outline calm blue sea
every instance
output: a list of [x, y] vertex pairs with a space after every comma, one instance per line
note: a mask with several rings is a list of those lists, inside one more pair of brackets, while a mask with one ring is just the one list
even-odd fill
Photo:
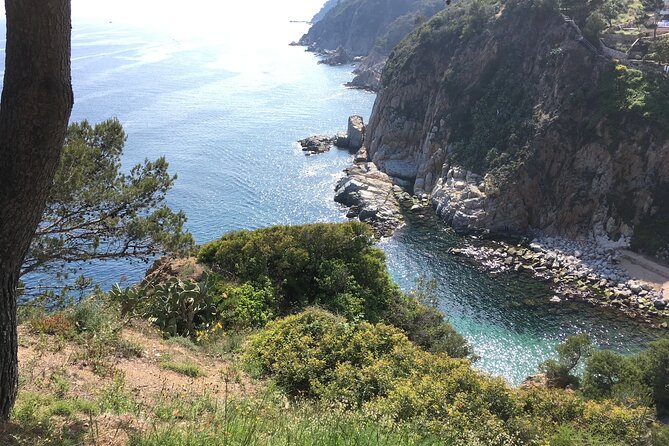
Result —
[[[317, 156], [306, 157], [294, 141], [306, 136], [343, 130], [350, 114], [370, 115], [375, 95], [342, 87], [351, 78], [351, 66], [334, 68], [317, 64], [315, 56], [287, 43], [298, 38], [308, 26], [283, 19], [255, 21], [247, 17], [244, 22], [200, 34], [119, 24], [113, 21], [76, 21], [73, 30], [73, 78], [76, 100], [71, 119], [95, 122], [111, 117], [119, 118], [128, 134], [124, 163], [126, 168], [147, 158], [166, 156], [178, 180], [168, 198], [169, 205], [188, 214], [188, 228], [202, 244], [232, 230], [257, 228], [270, 225], [345, 220], [345, 211], [332, 201], [334, 185], [351, 161], [350, 153], [336, 150]], [[549, 305], [549, 291], [531, 279], [514, 276], [489, 277], [448, 254], [446, 249], [463, 242], [436, 223], [411, 222], [394, 237], [379, 244], [387, 253], [392, 274], [403, 287], [411, 289], [417, 277], [435, 278], [440, 304], [458, 330], [469, 337], [481, 359], [476, 366], [516, 383], [534, 370], [564, 336], [584, 330], [591, 332], [600, 345], [626, 352], [643, 346], [657, 335], [613, 313], [580, 304]], [[94, 275], [107, 286], [115, 282], [133, 283], [143, 276], [146, 264], [117, 263], [93, 266]]]

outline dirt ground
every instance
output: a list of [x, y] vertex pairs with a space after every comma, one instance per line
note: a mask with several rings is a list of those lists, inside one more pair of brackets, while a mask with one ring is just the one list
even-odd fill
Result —
[[[151, 407], [162, 395], [177, 396], [206, 395], [221, 402], [228, 396], [248, 395], [256, 391], [255, 385], [247, 376], [236, 369], [231, 359], [213, 355], [178, 344], [167, 342], [148, 324], [140, 323], [123, 329], [121, 337], [141, 347], [142, 353], [139, 357], [121, 358], [113, 357], [109, 358], [111, 368], [108, 373], [94, 373], [91, 364], [81, 357], [81, 346], [64, 341], [59, 345], [53, 336], [40, 336], [32, 334], [23, 326], [19, 327], [19, 352], [20, 392], [53, 395], [53, 378], [57, 376], [69, 383], [65, 398], [95, 401], [104, 390], [110, 388], [117, 377], [122, 375], [124, 382], [124, 391], [132, 393], [133, 400], [139, 407]], [[141, 416], [105, 414], [88, 418], [82, 415], [75, 420], [63, 418], [62, 422], [68, 429], [81, 430], [82, 445], [98, 445], [119, 446], [127, 444], [131, 432], [148, 428], [148, 421]], [[32, 445], [30, 439], [16, 440], [27, 435], [17, 424], [7, 423], [0, 426], [0, 446]], [[196, 364], [202, 376], [190, 377], [165, 368], [164, 363], [167, 358], [172, 362]]]
[[638, 280], [651, 284], [658, 290], [663, 290], [664, 300], [669, 300], [669, 268], [656, 262], [651, 259], [636, 253], [626, 250], [620, 250], [621, 258], [620, 265], [632, 278]]

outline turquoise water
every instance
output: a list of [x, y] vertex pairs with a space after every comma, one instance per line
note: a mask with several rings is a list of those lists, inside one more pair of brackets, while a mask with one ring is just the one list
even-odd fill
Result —
[[[255, 22], [203, 35], [176, 33], [166, 29], [157, 31], [103, 21], [75, 23], [73, 31], [73, 81], [76, 99], [72, 119], [95, 122], [114, 116], [120, 119], [129, 135], [124, 158], [125, 166], [164, 155], [179, 178], [168, 198], [170, 207], [183, 210], [189, 217], [188, 227], [200, 244], [235, 229], [324, 221], [345, 221], [345, 211], [332, 201], [334, 185], [351, 161], [350, 153], [336, 150], [317, 156], [306, 157], [294, 141], [308, 135], [344, 130], [349, 114], [370, 115], [375, 95], [342, 87], [350, 78], [351, 67], [332, 68], [316, 64], [316, 58], [301, 48], [286, 45], [306, 31], [306, 25], [265, 18], [261, 34]], [[547, 289], [530, 278], [510, 275], [493, 278], [447, 253], [448, 248], [464, 242], [436, 223], [411, 222], [394, 236], [379, 245], [387, 252], [391, 273], [402, 286], [410, 289], [417, 277], [436, 278], [440, 304], [458, 330], [468, 337], [481, 357], [477, 367], [515, 382], [535, 371], [536, 367], [567, 334], [588, 330], [600, 345], [626, 351], [637, 349], [657, 335], [611, 312], [579, 304], [549, 305]], [[146, 265], [119, 262], [93, 266], [94, 275], [107, 286], [120, 280], [131, 284], [142, 277]]]

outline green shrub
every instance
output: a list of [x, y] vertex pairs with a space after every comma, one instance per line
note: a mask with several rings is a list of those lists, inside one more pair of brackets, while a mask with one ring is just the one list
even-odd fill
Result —
[[275, 318], [275, 291], [270, 282], [266, 280], [264, 284], [247, 282], [239, 286], [231, 285], [224, 289], [224, 290], [218, 298], [217, 308], [220, 315], [221, 322], [226, 329], [234, 328], [236, 329], [252, 327], [261, 327], [271, 320]]
[[241, 231], [228, 234], [202, 248], [198, 259], [214, 268], [216, 278], [212, 287], [224, 328], [260, 327], [272, 319], [299, 311], [311, 305], [316, 305], [343, 316], [350, 321], [366, 320], [372, 322], [385, 322], [402, 329], [413, 342], [428, 350], [445, 352], [454, 357], [465, 357], [473, 354], [465, 339], [456, 332], [439, 311], [423, 304], [413, 295], [403, 295], [391, 279], [386, 269], [384, 252], [373, 246], [372, 232], [367, 225], [356, 221], [342, 224], [319, 224], [299, 226], [279, 226], [253, 231]]
[[669, 370], [669, 339], [661, 339], [650, 344], [649, 348], [634, 356], [626, 357], [613, 352], [605, 351], [594, 351], [588, 359], [585, 368], [582, 391], [587, 397], [600, 399], [605, 398], [611, 399], [629, 407], [646, 407], [654, 405], [659, 416], [663, 416], [669, 412]]
[[318, 305], [352, 319], [363, 318], [372, 321], [380, 321], [390, 295], [398, 292], [386, 271], [384, 252], [372, 246], [374, 242], [369, 226], [358, 222], [350, 222], [342, 224], [317, 224], [298, 226], [278, 226], [252, 231], [240, 231], [227, 234], [220, 239], [204, 246], [199, 255], [199, 261], [211, 266], [216, 272], [241, 284], [250, 283], [259, 288], [266, 288], [268, 280], [275, 291], [275, 298], [266, 303], [268, 313], [278, 316], [285, 315], [312, 305]]
[[218, 312], [214, 300], [207, 289], [206, 282], [183, 281], [177, 277], [172, 277], [162, 283], [140, 287], [122, 289], [115, 284], [110, 293], [111, 299], [120, 303], [121, 308], [126, 312], [149, 319], [153, 323], [166, 335], [196, 337], [197, 331], [207, 329], [218, 317]]
[[650, 344], [649, 348], [638, 356], [639, 365], [643, 374], [643, 379], [647, 386], [649, 386], [652, 392], [652, 397], [660, 416], [665, 415], [669, 412], [669, 339], [661, 339]]
[[635, 116], [644, 118], [666, 133], [669, 129], [669, 85], [660, 73], [645, 72], [618, 63], [605, 73], [601, 83], [601, 91], [599, 95], [605, 99], [601, 102], [602, 114], [620, 122], [624, 116]]
[[[585, 400], [575, 393], [556, 389], [513, 390], [501, 379], [490, 378], [472, 369], [469, 361], [424, 351], [413, 343], [398, 329], [387, 325], [364, 322], [353, 323], [320, 309], [309, 309], [301, 313], [271, 322], [262, 332], [250, 338], [243, 359], [257, 374], [273, 378], [278, 386], [291, 395], [318, 400], [330, 408], [359, 409], [369, 418], [388, 422], [395, 426], [409, 425], [453, 445], [490, 445], [547, 444], [553, 439], [556, 444], [573, 444], [579, 438], [598, 444], [641, 445], [650, 434], [648, 427], [648, 411], [640, 407], [622, 407], [609, 401], [599, 402]], [[578, 362], [576, 352], [584, 350], [582, 342], [573, 341], [560, 351], [565, 359]]]
[[443, 352], [454, 358], [464, 358], [473, 356], [473, 350], [464, 337], [455, 331], [451, 324], [444, 320], [444, 314], [435, 308], [420, 302], [413, 296], [396, 294], [390, 302], [389, 308], [383, 321], [403, 330], [411, 341], [429, 351], [434, 352]]
[[641, 371], [638, 366], [634, 364], [634, 358], [629, 358], [617, 353], [607, 350], [594, 350], [586, 362], [581, 391], [589, 398], [614, 398], [619, 401], [627, 400], [637, 394], [637, 399], [643, 401], [650, 391], [641, 381]]
[[558, 355], [558, 360], [550, 359], [541, 364], [540, 369], [545, 373], [550, 385], [555, 387], [564, 388], [571, 385], [578, 386], [580, 380], [571, 373], [579, 364], [581, 360], [587, 358], [592, 350], [592, 342], [588, 334], [583, 333], [570, 337], [556, 348]]
[[373, 397], [386, 392], [389, 380], [401, 374], [408, 374], [412, 368], [411, 364], [420, 351], [399, 329], [383, 324], [374, 325], [366, 322], [350, 323], [345, 319], [319, 309], [312, 308], [301, 313], [272, 322], [260, 333], [250, 338], [245, 354], [245, 362], [261, 374], [273, 377], [278, 384], [291, 395], [301, 395], [310, 397], [327, 396], [356, 406]]

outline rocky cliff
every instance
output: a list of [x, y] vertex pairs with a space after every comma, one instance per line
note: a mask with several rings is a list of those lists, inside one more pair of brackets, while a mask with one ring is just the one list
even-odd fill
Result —
[[666, 248], [669, 241], [669, 80], [660, 73], [644, 72], [607, 59], [581, 35], [579, 28], [556, 11], [552, 2], [540, 0], [510, 0], [503, 2], [465, 0], [444, 10], [402, 42], [390, 55], [365, 138], [369, 159], [398, 183], [418, 194], [429, 194], [438, 213], [458, 230], [509, 234], [536, 230], [573, 237], [590, 236], [631, 244], [652, 254]]
[[341, 49], [352, 57], [371, 55], [369, 59], [358, 68], [358, 75], [351, 85], [356, 87], [378, 89], [381, 70], [389, 53], [406, 35], [445, 7], [445, 0], [341, 0], [335, 5], [325, 4], [332, 7], [311, 28], [300, 40], [299, 44], [306, 46], [312, 51], [325, 52]]
[[312, 24], [317, 22], [323, 19], [328, 12], [336, 6], [339, 1], [340, 0], [327, 0], [320, 10], [315, 14], [311, 20]]

